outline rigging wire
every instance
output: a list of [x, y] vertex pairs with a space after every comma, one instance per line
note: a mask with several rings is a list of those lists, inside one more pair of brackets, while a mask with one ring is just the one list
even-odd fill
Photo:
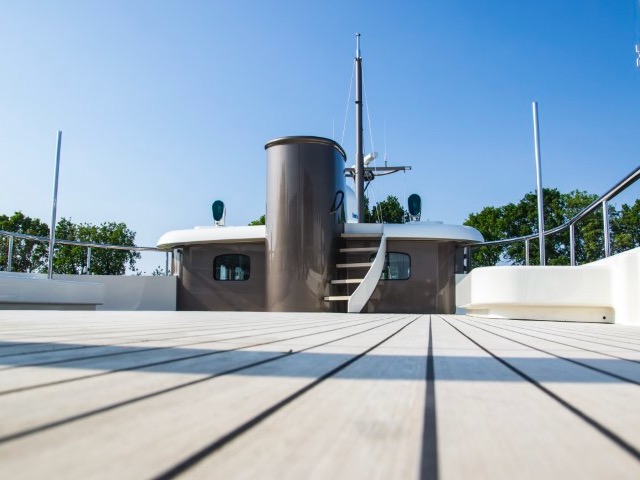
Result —
[[349, 92], [347, 101], [345, 114], [342, 135], [340, 144], [343, 145], [346, 131], [347, 121], [349, 110], [351, 96], [354, 76], [355, 70], [355, 63], [354, 61], [353, 65], [350, 83], [349, 86]]
[[[367, 114], [367, 118], [369, 129], [369, 138], [371, 145], [371, 153], [375, 152], [373, 140], [372, 125], [367, 94], [366, 83], [364, 75], [362, 79], [363, 85], [364, 101]], [[376, 215], [379, 223], [383, 223], [382, 213], [378, 207], [376, 210]], [[371, 189], [371, 194], [372, 200], [374, 200], [376, 196], [375, 193], [375, 187], [371, 188], [371, 183], [368, 184]], [[377, 161], [374, 156], [373, 163], [374, 167], [378, 166], [377, 165]]]
[[386, 132], [386, 120], [383, 125], [383, 132], [384, 152], [384, 165], [386, 168], [387, 164], [387, 151]]
[[[373, 153], [375, 150], [373, 142], [372, 126], [371, 121], [369, 108], [367, 95], [366, 84], [364, 77], [363, 78], [363, 88], [365, 100], [365, 105], [367, 112], [367, 116], [369, 127], [369, 131], [371, 146], [371, 152]], [[375, 158], [374, 161], [375, 163]]]

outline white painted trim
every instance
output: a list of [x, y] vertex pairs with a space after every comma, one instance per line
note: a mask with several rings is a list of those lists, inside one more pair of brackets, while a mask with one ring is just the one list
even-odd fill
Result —
[[255, 242], [264, 241], [266, 237], [266, 227], [263, 225], [256, 226], [214, 227], [197, 227], [193, 229], [171, 231], [166, 233], [161, 236], [157, 243], [157, 248], [166, 249], [167, 250], [185, 245], [216, 243], [234, 243]]
[[[461, 225], [448, 225], [441, 222], [412, 222], [404, 224], [365, 224], [349, 223], [344, 225], [344, 234], [348, 235], [375, 234], [383, 234], [390, 239], [437, 240], [448, 240], [464, 242], [480, 242], [484, 240], [481, 234], [474, 228]], [[264, 241], [266, 237], [266, 228], [263, 224], [256, 226], [234, 226], [217, 227], [213, 226], [199, 227], [192, 229], [171, 231], [163, 234], [157, 243], [157, 247], [168, 250], [185, 245], [216, 243], [239, 243]]]
[[389, 239], [426, 240], [447, 240], [465, 242], [481, 242], [485, 240], [477, 229], [462, 225], [451, 225], [440, 222], [412, 222], [403, 224], [345, 224], [344, 233], [348, 235], [361, 234], [383, 233]]

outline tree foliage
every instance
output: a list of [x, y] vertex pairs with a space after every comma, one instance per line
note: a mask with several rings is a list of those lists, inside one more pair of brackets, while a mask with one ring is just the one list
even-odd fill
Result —
[[[396, 196], [389, 195], [385, 200], [379, 202], [370, 208], [369, 198], [365, 196], [364, 200], [365, 204], [364, 209], [365, 210], [364, 223], [403, 223], [407, 221], [408, 217], [408, 213], [402, 206]], [[260, 218], [249, 223], [249, 225], [264, 225], [266, 220], [265, 214], [260, 217]]]
[[[90, 243], [129, 246], [135, 246], [135, 232], [127, 228], [126, 223], [106, 222], [99, 225], [93, 225], [86, 223], [75, 224], [64, 218], [56, 225], [56, 238]], [[134, 271], [136, 260], [140, 258], [140, 253], [135, 251], [98, 248], [93, 247], [91, 254], [91, 262], [87, 273], [106, 275], [122, 275], [126, 273], [127, 266]], [[78, 246], [57, 244], [54, 253], [54, 273], [82, 274], [87, 272], [87, 248]]]
[[365, 197], [365, 223], [404, 223], [408, 217], [408, 213], [402, 206], [396, 196], [389, 195], [385, 200], [378, 202], [369, 212], [369, 201], [368, 197]]
[[251, 221], [248, 225], [250, 226], [261, 225], [265, 225], [266, 223], [266, 215], [262, 215], [259, 219]]
[[[517, 204], [511, 203], [498, 207], [486, 207], [479, 212], [470, 214], [464, 224], [479, 230], [487, 241], [519, 237], [538, 233], [537, 208], [537, 196], [533, 191], [525, 195]], [[545, 230], [549, 230], [565, 223], [597, 199], [597, 195], [578, 190], [563, 194], [556, 189], [543, 189]], [[602, 210], [598, 208], [575, 225], [575, 242], [576, 263], [581, 264], [594, 261], [604, 256], [604, 244]], [[608, 207], [611, 229], [613, 253], [626, 250], [640, 245], [640, 201], [636, 201], [633, 206], [623, 205], [619, 211], [612, 204]], [[473, 251], [472, 266], [483, 266], [494, 265], [499, 262], [520, 265], [525, 264], [525, 246], [523, 241], [510, 244], [491, 247], [479, 247]], [[570, 261], [569, 229], [545, 238], [546, 264], [551, 265], [568, 265]], [[530, 265], [539, 264], [539, 243], [537, 238], [530, 241]]]
[[[14, 238], [12, 261], [12, 271], [32, 273], [37, 273], [46, 272], [47, 266], [48, 250], [48, 244], [37, 241], [33, 241]], [[33, 219], [24, 215], [21, 211], [17, 211], [10, 218], [6, 215], [0, 215], [0, 229], [8, 232], [45, 237], [49, 236], [49, 226], [37, 219]], [[9, 237], [4, 236], [0, 236], [0, 271], [6, 271], [8, 267], [8, 257]]]
[[[140, 258], [140, 252], [92, 247], [91, 264], [87, 273], [87, 247], [56, 243], [54, 250], [53, 272], [60, 274], [78, 274], [85, 273], [109, 275], [123, 275], [128, 267], [134, 271], [136, 260]], [[86, 223], [75, 224], [69, 219], [63, 218], [56, 224], [56, 240], [67, 240], [90, 243], [129, 246], [135, 246], [135, 232], [127, 228], [126, 223], [106, 222], [99, 225], [93, 225]], [[48, 242], [19, 240], [15, 239], [11, 270], [18, 272], [46, 272], [48, 261]], [[49, 236], [49, 226], [39, 220], [24, 216], [21, 212], [16, 212], [12, 217], [0, 216], [0, 229], [14, 233], [22, 233], [44, 237]], [[8, 237], [1, 236], [0, 241], [0, 270], [7, 270]]]

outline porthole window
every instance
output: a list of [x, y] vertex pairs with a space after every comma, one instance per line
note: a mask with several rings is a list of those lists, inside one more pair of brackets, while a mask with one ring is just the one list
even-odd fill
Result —
[[214, 279], [220, 281], [245, 281], [249, 279], [250, 275], [250, 257], [242, 254], [227, 254], [215, 257], [214, 262]]
[[[388, 252], [385, 257], [385, 263], [381, 275], [381, 280], [406, 280], [410, 278], [411, 274], [411, 260], [408, 254], [396, 252]], [[375, 254], [371, 256], [370, 261], [372, 263], [376, 256]]]

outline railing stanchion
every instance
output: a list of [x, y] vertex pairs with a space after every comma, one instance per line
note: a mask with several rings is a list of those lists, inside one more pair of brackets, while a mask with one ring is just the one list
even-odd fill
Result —
[[90, 269], [91, 265], [92, 249], [93, 248], [89, 247], [87, 249], [86, 268], [86, 273], [88, 276]]
[[539, 125], [538, 124], [538, 107], [537, 102], [532, 102], [533, 113], [534, 135], [534, 140], [536, 167], [537, 189], [538, 222], [538, 227], [540, 255], [540, 265], [543, 266], [546, 264], [545, 237], [544, 208], [541, 165]]
[[609, 220], [608, 205], [608, 201], [606, 200], [602, 202], [603, 212], [603, 224], [604, 246], [604, 253], [605, 257], [610, 257], [610, 233]]
[[10, 234], [8, 242], [8, 254], [7, 267], [7, 271], [10, 272], [12, 271], [12, 262], [14, 243], [14, 236]]
[[49, 241], [48, 260], [48, 279], [53, 279], [53, 265], [55, 241], [56, 213], [57, 207], [58, 183], [60, 159], [61, 143], [62, 131], [59, 130], [57, 134], [57, 142], [53, 189], [52, 212], [51, 220]]
[[530, 263], [530, 241], [529, 239], [525, 239], [525, 264], [528, 266]]
[[569, 227], [570, 247], [570, 265], [572, 266], [576, 266], [576, 262], [575, 239], [575, 225], [574, 223], [570, 223]]

